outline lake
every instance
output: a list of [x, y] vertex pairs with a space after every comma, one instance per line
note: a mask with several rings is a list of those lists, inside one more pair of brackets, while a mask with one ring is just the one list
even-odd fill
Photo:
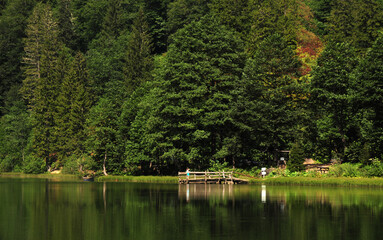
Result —
[[88, 240], [117, 240], [122, 239], [141, 240], [167, 240], [180, 239], [184, 240], [227, 239], [292, 239], [296, 240], [301, 239], [381, 239], [383, 232], [383, 191], [379, 188], [345, 188], [247, 185], [180, 185], [107, 182], [107, 183], [74, 182], [40, 179], [0, 178], [0, 240]]

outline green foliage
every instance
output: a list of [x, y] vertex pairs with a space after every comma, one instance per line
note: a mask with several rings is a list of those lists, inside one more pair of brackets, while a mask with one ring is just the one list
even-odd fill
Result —
[[113, 92], [117, 89], [109, 90], [108, 83], [111, 86], [115, 86], [124, 81], [124, 75], [123, 71], [125, 59], [125, 53], [127, 48], [128, 38], [128, 34], [124, 34], [117, 38], [114, 38], [103, 35], [99, 38], [94, 40], [89, 46], [89, 50], [87, 53], [86, 61], [90, 79], [92, 83], [92, 90], [95, 94], [96, 98], [108, 93], [111, 97], [124, 98], [122, 92], [126, 92], [124, 86], [118, 86], [120, 93]]
[[74, 7], [74, 16], [76, 20], [75, 23], [75, 31], [79, 36], [79, 46], [82, 51], [86, 50], [89, 44], [92, 40], [96, 38], [101, 29], [106, 12], [105, 9], [109, 8], [108, 7], [108, 1], [104, 0], [91, 0], [87, 1], [79, 0], [73, 0], [72, 3]]
[[250, 30], [250, 24], [252, 20], [249, 13], [252, 5], [252, 1], [246, 0], [212, 0], [209, 6], [211, 10], [212, 14], [216, 15], [219, 19], [221, 23], [231, 28], [236, 30], [242, 37], [242, 39], [246, 39], [246, 37]]
[[8, 113], [0, 118], [0, 171], [12, 171], [16, 169], [21, 167], [25, 158], [28, 154], [27, 147], [29, 135], [31, 130], [30, 117], [26, 110], [26, 108], [21, 101], [16, 101], [18, 102], [13, 102], [13, 106], [9, 108]]
[[23, 42], [22, 40], [25, 36], [25, 29], [28, 17], [35, 4], [35, 0], [16, 0], [10, 1], [3, 2], [4, 9], [0, 11], [0, 115], [4, 114], [3, 110], [6, 93], [13, 87], [21, 83], [23, 77], [20, 68], [22, 65], [20, 60], [24, 52], [23, 49]]
[[[371, 158], [383, 159], [383, 123], [381, 77], [383, 73], [383, 36], [378, 31], [383, 23], [382, 1], [372, 0], [309, 0], [266, 0], [193, 0], [55, 0], [47, 1], [25, 0], [0, 1], [0, 171], [40, 172], [43, 159], [48, 170], [63, 167], [69, 172], [81, 167], [81, 158], [96, 164], [87, 166], [92, 170], [120, 174], [170, 174], [187, 167], [195, 169], [218, 168], [217, 162], [228, 167], [242, 167], [249, 171], [259, 165], [274, 165], [280, 151], [289, 148], [298, 139], [305, 139], [300, 147], [317, 160], [328, 162], [333, 159], [366, 165], [359, 173], [368, 176], [380, 176], [378, 164], [369, 164]], [[328, 40], [327, 45], [317, 62], [316, 57], [320, 55], [323, 40]], [[288, 176], [307, 174], [286, 172], [276, 173]], [[19, 89], [26, 102], [22, 103], [17, 93]], [[313, 32], [324, 38], [320, 40]]]
[[198, 21], [202, 17], [208, 13], [208, 1], [204, 0], [175, 0], [169, 4], [167, 15], [168, 19], [167, 20], [167, 30], [170, 34], [174, 34], [178, 30], [182, 28], [186, 25], [191, 23], [193, 21]]
[[268, 1], [252, 0], [249, 4], [250, 10], [251, 28], [248, 36], [248, 44], [247, 48], [250, 55], [253, 55], [262, 41], [268, 37], [276, 33], [281, 34], [289, 43], [295, 43], [297, 38], [297, 26], [300, 25], [298, 11], [299, 7], [298, 1], [294, 0], [280, 0]]
[[342, 160], [346, 160], [344, 155], [346, 149], [354, 139], [358, 138], [352, 106], [354, 95], [350, 89], [353, 85], [352, 74], [358, 63], [358, 59], [354, 50], [349, 44], [331, 42], [326, 47], [322, 54], [318, 59], [318, 64], [312, 73], [311, 86], [311, 96], [310, 100], [316, 122], [318, 134], [318, 142], [323, 144], [326, 148], [330, 149], [336, 153], [334, 157], [338, 157]]
[[287, 166], [290, 171], [295, 172], [304, 170], [305, 168], [303, 164], [305, 159], [305, 155], [304, 151], [299, 142], [295, 142], [290, 151], [290, 154], [289, 159], [287, 163]]
[[57, 143], [57, 148], [60, 153], [64, 157], [68, 155], [82, 153], [84, 150], [84, 144], [86, 137], [85, 126], [87, 115], [92, 104], [91, 89], [90, 90], [89, 76], [86, 67], [85, 59], [81, 53], [78, 53], [72, 61], [68, 63], [68, 71], [62, 80], [60, 93], [57, 99], [57, 108], [58, 116], [55, 120], [56, 128], [58, 135], [56, 139]]
[[97, 163], [97, 167], [93, 170], [103, 170], [104, 175], [106, 175], [108, 171], [118, 171], [121, 166], [122, 149], [121, 142], [119, 138], [119, 134], [117, 122], [117, 118], [120, 108], [115, 105], [117, 104], [110, 99], [104, 97], [99, 100], [95, 106], [90, 109], [89, 116], [87, 120], [87, 131], [86, 148]]
[[97, 164], [94, 160], [94, 159], [89, 156], [85, 155], [77, 155], [73, 154], [65, 159], [65, 163], [63, 164], [62, 173], [64, 174], [87, 175], [89, 171], [90, 170], [95, 169], [97, 168]]
[[381, 158], [383, 154], [383, 89], [380, 76], [383, 72], [383, 35], [381, 32], [372, 47], [367, 53], [365, 58], [361, 62], [357, 69], [356, 79], [355, 88], [354, 86], [356, 98], [354, 103], [357, 107], [359, 111], [359, 120], [358, 118], [361, 134], [371, 147], [370, 155], [374, 158]]
[[222, 163], [217, 160], [216, 161], [212, 160], [210, 160], [210, 166], [208, 170], [211, 171], [217, 172], [220, 171], [226, 170], [228, 167], [228, 162], [224, 162]]
[[365, 172], [365, 176], [370, 177], [383, 177], [383, 163], [380, 161], [376, 159], [374, 159], [371, 165], [367, 165], [363, 167], [363, 169]]
[[333, 5], [329, 19], [328, 17], [330, 31], [327, 37], [333, 41], [342, 42], [349, 42], [359, 52], [363, 54], [370, 47], [377, 37], [380, 29], [383, 23], [383, 13], [381, 4], [374, 0], [367, 0], [363, 1], [357, 0], [352, 0], [348, 1], [342, 0], [336, 0]]
[[193, 22], [177, 32], [173, 38], [173, 42], [170, 46], [160, 78], [161, 95], [155, 110], [155, 122], [153, 135], [157, 135], [155, 141], [157, 146], [153, 146], [164, 163], [168, 165], [175, 164], [180, 170], [184, 164], [199, 168], [207, 167], [209, 159], [230, 159], [236, 155], [230, 150], [221, 155], [223, 150], [232, 148], [228, 145], [228, 139], [236, 135], [231, 114], [231, 102], [235, 100], [235, 95], [234, 91], [238, 86], [245, 56], [241, 53], [242, 45], [240, 41], [233, 33], [222, 26], [210, 16], [206, 16], [201, 21]]
[[334, 165], [334, 166], [330, 168], [328, 175], [330, 176], [341, 177], [357, 177], [361, 176], [360, 167], [362, 166], [359, 164], [343, 163], [345, 164]]
[[151, 77], [151, 73], [153, 66], [153, 58], [151, 55], [152, 45], [152, 41], [151, 37], [149, 33], [149, 27], [147, 24], [145, 16], [142, 8], [141, 7], [136, 18], [133, 22], [131, 34], [130, 34], [126, 53], [125, 58], [126, 63], [124, 67], [125, 79], [127, 90], [131, 93], [139, 86], [144, 82], [149, 80]]
[[237, 113], [246, 142], [247, 148], [251, 151], [255, 148], [262, 152], [266, 152], [271, 156], [276, 156], [277, 149], [282, 149], [286, 148], [289, 141], [291, 141], [294, 128], [299, 122], [299, 109], [294, 102], [296, 100], [291, 97], [297, 91], [300, 64], [294, 51], [292, 46], [279, 34], [275, 34], [265, 39], [258, 48], [254, 58], [247, 61], [244, 71], [243, 78], [243, 85], [241, 86], [237, 106]]
[[23, 172], [26, 173], [37, 174], [41, 173], [46, 172], [46, 164], [45, 160], [34, 155], [28, 155], [23, 163]]
[[58, 0], [58, 4], [57, 15], [56, 13], [58, 23], [59, 35], [60, 41], [64, 43], [67, 47], [74, 50], [78, 50], [78, 43], [77, 45], [78, 38], [77, 34], [75, 31], [75, 25], [73, 19], [73, 10], [71, 6], [71, 1], [69, 0]]

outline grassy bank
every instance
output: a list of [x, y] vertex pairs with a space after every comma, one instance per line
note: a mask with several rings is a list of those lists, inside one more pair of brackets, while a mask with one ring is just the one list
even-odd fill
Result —
[[96, 181], [101, 182], [134, 182], [153, 183], [178, 183], [178, 177], [176, 176], [102, 176], [97, 178], [96, 177]]
[[254, 184], [282, 185], [298, 185], [319, 186], [321, 185], [326, 186], [366, 186], [383, 187], [383, 178], [367, 178], [357, 177], [353, 178], [347, 177], [272, 177], [274, 178], [256, 179], [249, 179], [249, 183]]
[[80, 177], [76, 175], [66, 174], [53, 174], [49, 173], [39, 174], [34, 174], [14, 173], [0, 173], [0, 177], [9, 178], [31, 178], [50, 179], [54, 179], [70, 181], [77, 181], [82, 179]]
[[[288, 177], [276, 176], [278, 177], [258, 178], [250, 178], [242, 177], [249, 181], [249, 184], [283, 185], [296, 185], [319, 186], [349, 186], [383, 187], [383, 178], [346, 177], [310, 177], [304, 176], [292, 177]], [[112, 176], [108, 176], [102, 176], [95, 178], [95, 182], [131, 182], [154, 183], [159, 183], [178, 184], [178, 176]], [[0, 177], [11, 178], [29, 178], [54, 179], [64, 181], [82, 181], [82, 178], [76, 175], [58, 174], [33, 174], [11, 173], [1, 173]]]
[[[174, 176], [112, 176], [108, 176], [104, 176], [96, 177], [94, 181], [101, 182], [133, 182], [154, 183], [171, 183], [178, 184], [178, 177]], [[0, 173], [0, 177], [9, 178], [30, 178], [51, 179], [55, 179], [65, 181], [82, 181], [81, 177], [77, 175], [63, 174], [53, 174], [49, 173], [41, 174], [34, 174], [12, 173]]]

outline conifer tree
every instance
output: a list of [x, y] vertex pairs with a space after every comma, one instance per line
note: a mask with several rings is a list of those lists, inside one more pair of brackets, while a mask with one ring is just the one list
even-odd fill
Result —
[[30, 131], [31, 130], [30, 117], [29, 113], [27, 111], [26, 107], [22, 101], [15, 101], [12, 105], [8, 110], [7, 114], [6, 114], [0, 118], [0, 172], [7, 171], [20, 170], [25, 160], [27, 153], [27, 147]]
[[208, 3], [210, 1], [202, 0], [177, 0], [170, 3], [167, 13], [167, 30], [170, 35], [175, 33], [178, 30], [182, 28], [186, 25], [191, 23], [193, 21], [197, 21], [209, 12]]
[[77, 37], [75, 33], [74, 18], [72, 12], [71, 5], [71, 1], [69, 0], [59, 0], [58, 5], [58, 23], [59, 35], [60, 41], [64, 43], [68, 48], [72, 49], [76, 49], [77, 47], [76, 40], [77, 42]]
[[217, 16], [220, 20], [222, 24], [224, 24], [229, 27], [236, 30], [237, 32], [241, 34], [242, 39], [246, 39], [246, 37], [250, 30], [250, 24], [251, 22], [250, 13], [252, 9], [252, 3], [248, 3], [252, 1], [246, 0], [212, 0], [209, 5], [211, 12]]
[[357, 100], [355, 104], [359, 110], [359, 114], [363, 116], [359, 124], [361, 129], [362, 135], [365, 140], [371, 147], [371, 157], [376, 157], [381, 159], [383, 155], [383, 92], [382, 79], [381, 77], [383, 73], [383, 35], [381, 32], [379, 36], [372, 46], [372, 47], [367, 53], [365, 58], [361, 60], [361, 62], [357, 69], [355, 91], [356, 98]]
[[367, 0], [363, 1], [359, 0], [336, 0], [333, 5], [329, 19], [329, 32], [328, 39], [339, 42], [349, 42], [359, 53], [364, 54], [368, 48], [372, 46], [372, 44], [377, 37], [378, 31], [381, 27], [383, 23], [383, 14], [382, 7], [376, 0]]
[[103, 26], [103, 32], [111, 37], [118, 37], [120, 33], [122, 24], [121, 13], [122, 15], [121, 6], [121, 0], [111, 0], [109, 1], [108, 2], [108, 6], [106, 14], [104, 19]]
[[337, 157], [344, 161], [344, 154], [346, 149], [352, 141], [351, 133], [353, 128], [353, 120], [351, 104], [353, 96], [350, 92], [352, 84], [351, 75], [358, 63], [358, 59], [355, 50], [348, 44], [331, 42], [326, 47], [322, 54], [318, 59], [318, 64], [312, 73], [311, 88], [311, 96], [310, 100], [314, 111], [317, 115], [318, 143], [323, 143], [328, 148], [332, 150], [336, 155], [331, 157]]
[[293, 138], [294, 126], [296, 122], [295, 113], [297, 109], [293, 104], [294, 100], [292, 96], [298, 84], [300, 63], [291, 45], [279, 34], [274, 34], [265, 39], [258, 48], [253, 58], [247, 61], [244, 73], [243, 87], [241, 89], [240, 100], [238, 104], [239, 117], [244, 125], [245, 132], [249, 130], [247, 144], [253, 145], [258, 151], [268, 153], [269, 158], [277, 159], [278, 150], [286, 148]]
[[151, 55], [152, 45], [152, 41], [145, 15], [141, 7], [136, 18], [133, 22], [131, 34], [130, 34], [125, 58], [126, 64], [124, 70], [125, 76], [126, 86], [129, 92], [133, 92], [141, 83], [150, 79], [151, 73], [153, 66], [153, 60]]
[[86, 68], [86, 64], [84, 56], [78, 52], [74, 59], [69, 64], [68, 72], [63, 79], [61, 86], [60, 94], [57, 100], [57, 109], [59, 117], [55, 119], [55, 121], [57, 132], [57, 146], [63, 157], [73, 154], [82, 154], [85, 150], [84, 144], [86, 137], [85, 128], [86, 118], [92, 103], [89, 76]]
[[161, 97], [157, 104], [153, 121], [155, 123], [153, 135], [156, 139], [151, 142], [157, 142], [154, 153], [158, 156], [161, 164], [174, 165], [179, 168], [188, 164], [192, 165], [198, 168], [206, 167], [211, 159], [228, 160], [235, 156], [233, 152], [225, 151], [228, 147], [227, 143], [235, 129], [231, 114], [231, 104], [235, 99], [234, 91], [238, 86], [244, 63], [244, 56], [242, 50], [242, 43], [235, 34], [221, 25], [212, 16], [206, 16], [200, 21], [189, 24], [175, 34], [164, 64], [161, 77]]
[[56, 146], [55, 118], [57, 117], [57, 98], [59, 94], [61, 81], [66, 71], [67, 59], [67, 55], [59, 40], [58, 23], [54, 20], [51, 8], [48, 4], [39, 3], [35, 7], [31, 16], [28, 21], [28, 25], [26, 30], [27, 36], [25, 40], [25, 58], [24, 56], [26, 78], [23, 82], [22, 91], [30, 105], [32, 117], [33, 133], [33, 145], [36, 156], [44, 159], [48, 170], [53, 162], [56, 158], [57, 151]]
[[304, 152], [300, 143], [299, 142], [295, 142], [297, 143], [294, 143], [289, 154], [289, 159], [287, 163], [287, 165], [288, 169], [292, 172], [301, 171], [305, 169], [305, 168], [303, 164], [305, 160]]
[[5, 114], [4, 110], [7, 92], [14, 87], [20, 85], [23, 79], [23, 74], [20, 69], [22, 65], [21, 60], [24, 53], [23, 44], [22, 40], [25, 35], [25, 28], [27, 24], [27, 20], [33, 8], [36, 3], [35, 0], [16, 0], [12, 1], [7, 1], [3, 2], [5, 8], [0, 13], [0, 115]]
[[298, 12], [299, 8], [298, 0], [276, 0], [272, 1], [268, 0], [265, 1], [261, 0], [252, 0], [249, 4], [250, 9], [251, 27], [248, 37], [248, 51], [250, 55], [254, 55], [258, 45], [266, 38], [275, 33], [281, 34], [289, 43], [296, 43], [298, 26], [301, 25]]

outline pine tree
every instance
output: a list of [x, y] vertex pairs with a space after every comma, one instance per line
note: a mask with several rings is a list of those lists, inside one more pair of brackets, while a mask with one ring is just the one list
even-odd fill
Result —
[[133, 92], [139, 85], [151, 78], [151, 71], [153, 67], [153, 60], [151, 55], [152, 45], [152, 40], [149, 32], [149, 28], [142, 8], [140, 8], [137, 16], [133, 23], [131, 32], [128, 43], [127, 50], [125, 58], [126, 64], [124, 69], [126, 85], [129, 92]]
[[361, 62], [357, 69], [355, 91], [356, 99], [355, 104], [359, 110], [359, 114], [363, 116], [359, 124], [363, 137], [371, 147], [371, 157], [376, 157], [381, 159], [383, 155], [383, 98], [383, 89], [381, 77], [383, 73], [383, 35], [381, 32], [379, 36], [372, 46], [372, 47], [367, 53], [365, 58]]
[[381, 27], [383, 23], [383, 15], [382, 6], [374, 0], [368, 0], [364, 1], [358, 0], [336, 0], [333, 5], [329, 19], [329, 32], [328, 39], [333, 41], [350, 43], [356, 50], [362, 54], [369, 48], [377, 37], [378, 31]]
[[250, 18], [252, 19], [250, 31], [248, 35], [247, 46], [250, 56], [254, 54], [259, 44], [266, 38], [276, 33], [281, 34], [289, 43], [296, 43], [298, 26], [302, 25], [301, 24], [298, 12], [299, 10], [299, 4], [297, 0], [277, 0], [273, 1], [253, 0], [248, 4], [250, 8], [249, 10]]
[[305, 160], [305, 155], [300, 143], [299, 142], [295, 142], [297, 143], [294, 143], [289, 154], [289, 159], [287, 163], [287, 165], [288, 169], [292, 172], [295, 172], [304, 170], [305, 168], [303, 164]]
[[313, 110], [317, 115], [318, 141], [319, 143], [323, 142], [328, 148], [333, 150], [340, 159], [343, 160], [345, 151], [350, 142], [352, 142], [352, 137], [349, 133], [352, 129], [353, 121], [351, 105], [353, 96], [350, 94], [351, 84], [351, 75], [358, 63], [355, 51], [349, 44], [339, 43], [332, 42], [328, 44], [322, 54], [318, 59], [318, 65], [314, 70], [312, 74], [311, 87], [311, 96], [310, 100], [313, 106]]
[[236, 30], [241, 36], [244, 40], [248, 34], [250, 30], [250, 24], [251, 20], [249, 12], [251, 11], [251, 3], [249, 4], [250, 0], [212, 0], [209, 5], [211, 12], [217, 16], [224, 25]]
[[77, 48], [77, 37], [75, 32], [74, 19], [72, 12], [71, 5], [71, 1], [69, 0], [59, 0], [58, 5], [58, 23], [59, 35], [60, 41], [64, 43], [68, 48], [73, 49], [73, 50]]
[[55, 121], [57, 132], [57, 146], [60, 152], [63, 157], [74, 154], [82, 154], [85, 150], [84, 143], [86, 139], [85, 126], [86, 122], [86, 118], [92, 103], [91, 92], [88, 71], [87, 73], [85, 58], [81, 53], [78, 53], [69, 65], [68, 73], [65, 76], [61, 85], [60, 94], [57, 99], [57, 111], [59, 117], [55, 119]]
[[0, 13], [0, 116], [4, 114], [5, 97], [8, 91], [14, 87], [20, 85], [23, 79], [23, 74], [20, 70], [22, 65], [21, 60], [24, 53], [22, 37], [25, 37], [25, 28], [27, 24], [27, 19], [35, 4], [35, 0], [16, 0], [12, 1], [7, 1], [3, 2], [5, 8]]
[[59, 34], [57, 22], [54, 20], [52, 11], [50, 6], [46, 4], [40, 3], [35, 7], [31, 16], [28, 21], [28, 25], [26, 30], [27, 36], [25, 40], [25, 58], [24, 56], [26, 78], [23, 82], [22, 91], [25, 97], [28, 101], [31, 109], [33, 130], [33, 145], [36, 156], [45, 159], [47, 169], [50, 169], [51, 165], [56, 158], [55, 131], [55, 119], [57, 116], [57, 98], [59, 94], [60, 84], [66, 71], [66, 55], [61, 43], [59, 41]]
[[167, 30], [170, 35], [175, 33], [178, 30], [182, 28], [186, 25], [189, 24], [193, 21], [198, 21], [202, 17], [207, 14], [209, 10], [208, 5], [208, 1], [200, 0], [177, 0], [170, 3], [167, 13]]
[[244, 58], [241, 41], [230, 31], [221, 25], [210, 15], [197, 22], [193, 22], [177, 32], [173, 38], [173, 44], [169, 47], [169, 51], [164, 62], [160, 79], [161, 91], [158, 96], [162, 96], [157, 103], [153, 121], [155, 125], [153, 135], [157, 137], [153, 140], [159, 144], [155, 148], [161, 164], [174, 165], [179, 168], [187, 163], [199, 168], [206, 167], [210, 159], [228, 160], [233, 158], [234, 152], [224, 152], [224, 148], [228, 148], [227, 142], [235, 128], [231, 115], [231, 104], [235, 99], [234, 91], [238, 86], [244, 63]]
[[241, 90], [241, 97], [239, 103], [239, 116], [242, 120], [243, 124], [247, 127], [246, 131], [252, 131], [246, 135], [250, 136], [247, 143], [253, 145], [255, 149], [262, 152], [266, 152], [276, 160], [278, 151], [286, 147], [293, 137], [294, 126], [297, 122], [296, 113], [297, 109], [294, 104], [295, 99], [293, 97], [298, 83], [299, 75], [300, 63], [291, 45], [279, 34], [274, 34], [265, 39], [260, 45], [252, 60], [249, 59], [244, 70], [244, 84]]
[[122, 0], [111, 0], [108, 2], [108, 6], [106, 14], [104, 19], [103, 26], [103, 30], [104, 34], [108, 35], [111, 37], [118, 37], [121, 31], [122, 23], [121, 1]]

